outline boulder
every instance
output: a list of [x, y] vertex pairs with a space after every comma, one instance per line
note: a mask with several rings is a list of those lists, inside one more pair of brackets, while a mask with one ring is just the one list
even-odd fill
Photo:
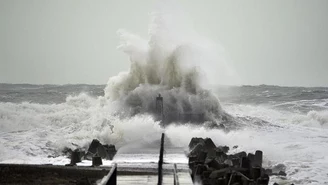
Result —
[[281, 171], [285, 171], [286, 170], [286, 166], [283, 164], [278, 164], [272, 167], [272, 172], [275, 173], [279, 173]]
[[198, 156], [200, 152], [204, 151], [204, 144], [203, 143], [199, 143], [190, 151], [189, 156]]
[[223, 163], [227, 158], [228, 160], [228, 157], [225, 153], [221, 152], [217, 152], [216, 155], [216, 159], [221, 163]]
[[280, 171], [278, 174], [278, 175], [283, 176], [287, 176], [287, 175], [284, 171]]
[[211, 159], [206, 162], [208, 163], [204, 163], [210, 168], [213, 168], [217, 170], [221, 169], [225, 166], [224, 165], [220, 163], [215, 159]]
[[102, 162], [102, 158], [99, 156], [96, 156], [92, 157], [92, 166], [99, 166], [103, 164]]
[[232, 158], [231, 160], [233, 164], [234, 167], [239, 167], [240, 165], [240, 159], [238, 158]]
[[202, 138], [193, 137], [190, 142], [189, 145], [189, 149], [192, 150], [196, 145], [200, 143], [204, 144], [204, 139]]
[[242, 159], [241, 157], [241, 162], [240, 167], [243, 168], [249, 169], [250, 167], [250, 162], [248, 158], [247, 157], [243, 157]]
[[229, 173], [231, 172], [230, 168], [223, 168], [225, 169], [216, 170], [211, 173], [209, 177], [211, 179], [217, 179], [221, 177], [223, 177], [227, 174], [225, 173]]
[[78, 150], [76, 150], [72, 152], [71, 156], [71, 160], [70, 164], [73, 165], [77, 165], [75, 164], [81, 162], [81, 158], [80, 153]]
[[65, 147], [62, 151], [63, 155], [69, 156], [70, 157], [73, 151], [71, 148]]
[[254, 159], [252, 162], [252, 165], [255, 166], [262, 167], [263, 157], [263, 152], [259, 150], [258, 150], [255, 152]]
[[103, 159], [107, 159], [107, 152], [104, 147], [103, 145], [100, 145], [96, 148], [97, 150], [96, 154]]
[[206, 166], [199, 164], [196, 166], [196, 168], [193, 175], [194, 177], [199, 176], [205, 171], [207, 170]]
[[228, 152], [230, 148], [227, 146], [219, 146], [219, 148], [218, 146], [216, 150], [218, 151], [222, 151], [224, 153], [228, 153]]
[[212, 159], [216, 158], [216, 155], [217, 151], [213, 149], [211, 149], [207, 151], [207, 158], [211, 158]]
[[273, 173], [272, 169], [266, 169], [265, 168], [264, 173], [269, 175], [270, 177]]
[[254, 166], [255, 155], [251, 153], [248, 153], [247, 157], [249, 161], [250, 165], [250, 166]]
[[201, 179], [205, 178], [209, 178], [209, 177], [212, 172], [213, 171], [205, 171], [202, 173], [202, 177], [204, 177]]
[[88, 153], [95, 154], [97, 153], [97, 148], [102, 145], [101, 144], [99, 141], [100, 140], [94, 139], [93, 139], [88, 149]]
[[112, 160], [115, 155], [117, 152], [115, 145], [102, 145], [98, 140], [94, 139], [91, 143], [85, 157], [86, 159], [90, 160], [93, 158], [91, 157], [97, 156], [101, 157], [103, 159]]
[[188, 160], [188, 164], [189, 164], [193, 162], [197, 161], [198, 157], [199, 156], [190, 156]]
[[240, 159], [247, 156], [246, 152], [242, 151], [244, 152], [240, 152], [233, 155], [235, 158], [239, 158]]
[[231, 167], [233, 166], [233, 162], [229, 159], [227, 159], [224, 161], [224, 165], [225, 164]]
[[106, 158], [106, 159], [111, 160], [113, 159], [117, 152], [115, 145], [103, 145], [104, 148], [107, 153]]
[[211, 138], [206, 138], [204, 141], [204, 146], [207, 151], [211, 150], [216, 148], [216, 146], [212, 140]]
[[204, 163], [207, 157], [207, 152], [203, 151], [200, 151], [198, 155], [197, 161], [200, 162]]
[[255, 180], [261, 177], [262, 171], [260, 167], [252, 167], [250, 172], [251, 178]]
[[269, 181], [269, 176], [267, 174], [263, 174], [261, 177], [256, 180], [257, 185], [268, 185]]

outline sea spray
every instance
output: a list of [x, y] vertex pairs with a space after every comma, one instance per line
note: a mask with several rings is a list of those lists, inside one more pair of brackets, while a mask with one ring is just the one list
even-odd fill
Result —
[[[209, 57], [202, 47], [201, 42], [195, 42], [196, 39], [192, 38], [193, 33], [189, 27], [184, 31], [182, 22], [175, 23], [175, 14], [165, 11], [161, 11], [150, 14], [152, 15], [148, 40], [144, 39], [137, 35], [128, 32], [124, 30], [119, 30], [118, 34], [121, 40], [118, 48], [128, 55], [130, 60], [130, 68], [128, 72], [123, 72], [116, 76], [110, 78], [105, 89], [105, 97], [112, 102], [115, 102], [121, 115], [130, 117], [139, 114], [155, 114], [155, 99], [160, 93], [164, 100], [163, 104], [164, 110], [164, 115], [171, 118], [171, 122], [182, 122], [178, 115], [202, 115], [202, 119], [196, 118], [187, 119], [188, 122], [196, 122], [200, 124], [210, 120], [215, 126], [227, 121], [231, 117], [224, 112], [220, 105], [218, 98], [209, 90], [205, 89], [202, 85], [205, 72], [199, 67], [208, 60], [214, 60]], [[178, 31], [175, 25], [178, 25]]]

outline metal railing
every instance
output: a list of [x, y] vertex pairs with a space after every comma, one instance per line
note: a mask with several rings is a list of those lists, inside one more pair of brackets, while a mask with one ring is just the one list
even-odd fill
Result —
[[117, 185], [117, 165], [115, 162], [108, 174], [102, 179], [100, 183], [97, 184], [99, 185]]
[[107, 185], [116, 185], [117, 183], [117, 165], [116, 162], [110, 171], [108, 175], [109, 175], [109, 178], [106, 184]]
[[175, 172], [173, 174], [174, 178], [173, 176], [174, 180], [174, 185], [179, 185], [179, 181], [177, 171], [177, 166], [175, 163], [174, 166], [173, 172]]

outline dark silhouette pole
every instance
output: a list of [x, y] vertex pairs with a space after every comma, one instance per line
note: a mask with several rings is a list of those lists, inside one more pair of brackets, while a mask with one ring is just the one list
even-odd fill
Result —
[[164, 133], [162, 133], [161, 140], [160, 154], [159, 158], [158, 167], [158, 185], [162, 185], [163, 174], [162, 172], [163, 160], [164, 144]]

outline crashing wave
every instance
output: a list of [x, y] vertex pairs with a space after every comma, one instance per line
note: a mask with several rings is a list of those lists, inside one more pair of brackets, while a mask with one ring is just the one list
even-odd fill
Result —
[[225, 122], [231, 117], [224, 112], [220, 105], [218, 98], [210, 91], [201, 86], [203, 81], [204, 73], [199, 66], [208, 56], [205, 57], [197, 43], [190, 41], [190, 37], [185, 37], [172, 26], [172, 16], [163, 13], [153, 13], [153, 17], [150, 26], [149, 40], [142, 39], [140, 36], [121, 30], [117, 31], [120, 37], [121, 43], [118, 48], [128, 55], [131, 63], [129, 71], [110, 78], [105, 89], [105, 98], [115, 102], [120, 114], [126, 116], [131, 116], [144, 113], [156, 115], [156, 108], [155, 100], [159, 93], [163, 98], [163, 112], [166, 123], [175, 122], [192, 122], [203, 123], [207, 121], [214, 122], [215, 126], [219, 123]]

